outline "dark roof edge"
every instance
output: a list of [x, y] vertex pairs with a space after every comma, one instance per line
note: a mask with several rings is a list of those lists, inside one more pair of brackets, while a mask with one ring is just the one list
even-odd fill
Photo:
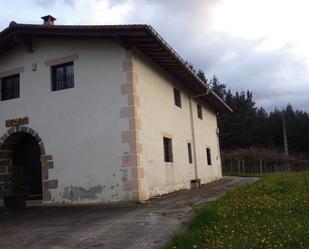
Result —
[[208, 87], [206, 83], [201, 80], [196, 74], [181, 57], [164, 39], [165, 38], [161, 37], [159, 33], [155, 31], [155, 30], [151, 25], [147, 25], [147, 29], [162, 43], [175, 57], [186, 69], [187, 71], [191, 73], [191, 74], [197, 81], [205, 90], [206, 91], [204, 92], [209, 91], [209, 94], [213, 95], [220, 103], [224, 105], [228, 112], [233, 112], [233, 110], [213, 91]]

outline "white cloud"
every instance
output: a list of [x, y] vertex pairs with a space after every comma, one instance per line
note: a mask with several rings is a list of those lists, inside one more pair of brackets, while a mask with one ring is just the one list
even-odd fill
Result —
[[309, 19], [308, 11], [309, 7], [309, 2], [306, 0], [260, 0], [256, 1], [240, 0], [224, 0], [222, 5], [218, 6], [214, 9], [214, 16], [213, 29], [235, 37], [251, 40], [263, 39], [257, 48], [258, 51], [272, 51], [280, 49], [284, 47], [295, 56], [305, 59], [309, 66], [309, 49], [308, 45], [309, 39], [309, 34], [306, 30]]

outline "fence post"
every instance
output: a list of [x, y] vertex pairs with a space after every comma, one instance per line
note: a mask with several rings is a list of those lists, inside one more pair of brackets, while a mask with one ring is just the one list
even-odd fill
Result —
[[243, 158], [242, 160], [242, 168], [244, 174], [245, 172], [245, 162]]
[[237, 159], [238, 163], [238, 173], [241, 173], [240, 168], [240, 161], [241, 160]]

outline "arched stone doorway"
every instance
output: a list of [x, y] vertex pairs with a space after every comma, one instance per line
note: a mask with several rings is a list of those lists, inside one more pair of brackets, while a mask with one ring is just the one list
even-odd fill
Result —
[[4, 180], [11, 172], [11, 167], [22, 167], [25, 175], [25, 184], [27, 199], [30, 200], [40, 200], [49, 201], [51, 200], [50, 189], [54, 189], [57, 188], [57, 180], [49, 180], [48, 170], [53, 168], [53, 159], [51, 155], [46, 155], [43, 141], [37, 133], [31, 128], [25, 126], [15, 127], [8, 130], [0, 139], [0, 188], [5, 186]]
[[21, 168], [25, 178], [25, 192], [27, 199], [32, 200], [38, 200], [42, 199], [42, 176], [41, 163], [40, 158], [41, 154], [39, 146], [37, 142], [34, 137], [26, 133], [15, 133], [13, 136], [15, 135], [20, 137], [15, 146], [13, 150], [12, 157], [12, 165], [16, 167]]

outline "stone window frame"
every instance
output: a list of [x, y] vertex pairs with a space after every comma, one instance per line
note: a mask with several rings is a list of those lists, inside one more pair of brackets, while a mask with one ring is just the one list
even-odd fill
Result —
[[[75, 75], [74, 74], [74, 62], [72, 61], [69, 62], [52, 66], [51, 67], [51, 89], [54, 93], [54, 91], [58, 91], [66, 89], [74, 88]], [[63, 82], [62, 88], [61, 86], [60, 88], [58, 83], [57, 85], [56, 70], [60, 68], [64, 68], [64, 72], [61, 78], [61, 79]], [[69, 67], [72, 66], [72, 75], [69, 75], [68, 72], [68, 67]], [[73, 77], [72, 81], [71, 83], [69, 77]]]
[[75, 87], [75, 69], [74, 71], [75, 65], [75, 61], [79, 60], [79, 55], [80, 54], [76, 53], [74, 54], [73, 54], [65, 56], [52, 59], [48, 60], [45, 61], [45, 67], [50, 67], [50, 88], [52, 92], [57, 92], [58, 90], [53, 90], [53, 77], [52, 72], [53, 68], [59, 66], [71, 63], [73, 63], [73, 72], [74, 82], [74, 86], [72, 87], [67, 88], [59, 89], [60, 90], [71, 89]]
[[[1, 92], [1, 101], [6, 101], [8, 100], [20, 98], [20, 74], [18, 73], [19, 74], [15, 74], [3, 77], [0, 79], [1, 87], [0, 86]], [[9, 84], [7, 83], [14, 84], [14, 87], [10, 87], [12, 88], [9, 90], [13, 91], [13, 92], [12, 96], [10, 96], [4, 95], [5, 92], [3, 91], [4, 87], [5, 84]], [[15, 85], [16, 83], [16, 87]], [[6, 93], [7, 95], [7, 92]]]
[[[0, 100], [3, 101], [14, 99], [20, 98], [20, 76], [22, 72], [23, 74], [24, 70], [25, 72], [24, 67], [17, 67], [19, 68], [10, 69], [5, 71], [1, 71], [0, 74], [0, 91], [1, 93]], [[2, 100], [2, 93], [1, 89], [2, 87], [2, 83], [1, 83], [3, 78], [7, 78], [8, 77], [13, 76], [15, 75], [19, 75], [19, 94], [18, 94], [19, 96], [15, 98], [13, 98]]]

